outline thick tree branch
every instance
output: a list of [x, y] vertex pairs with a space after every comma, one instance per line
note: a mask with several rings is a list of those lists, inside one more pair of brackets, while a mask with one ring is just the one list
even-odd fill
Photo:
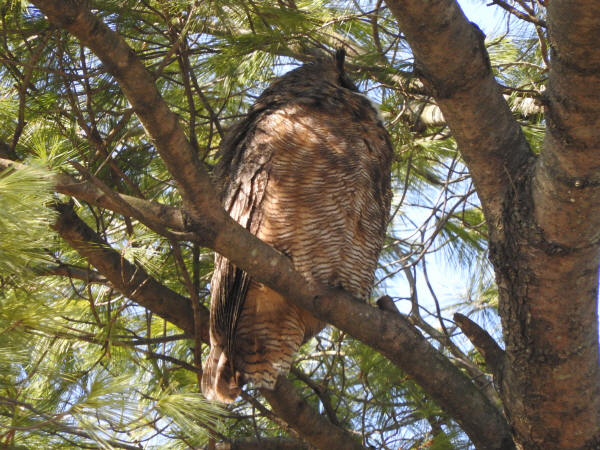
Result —
[[381, 353], [412, 376], [434, 399], [460, 423], [476, 445], [482, 448], [512, 448], [512, 441], [506, 423], [499, 410], [444, 356], [435, 349], [403, 316], [391, 312], [379, 310], [352, 299], [342, 291], [307, 286], [293, 274], [282, 273], [279, 278], [286, 281], [286, 288], [277, 288], [285, 297], [313, 312], [320, 318], [351, 334]]
[[517, 187], [512, 207], [506, 214], [504, 223], [508, 238], [496, 243], [492, 254], [496, 266], [500, 293], [500, 309], [505, 335], [507, 363], [502, 385], [503, 400], [518, 442], [526, 448], [597, 448], [600, 444], [600, 371], [598, 361], [598, 269], [600, 250], [600, 147], [600, 50], [598, 46], [600, 3], [593, 1], [570, 1], [554, 0], [548, 3], [548, 29], [552, 51], [549, 81], [545, 94], [547, 130], [543, 150], [532, 172], [514, 180]]
[[52, 22], [62, 27], [74, 35], [97, 55], [111, 75], [115, 77], [118, 83], [153, 142], [166, 166], [178, 185], [180, 194], [199, 234], [205, 239], [205, 246], [214, 241], [218, 222], [229, 216], [222, 208], [206, 171], [178, 122], [177, 115], [172, 112], [157, 90], [154, 78], [137, 57], [135, 53], [119, 35], [104, 24], [101, 19], [93, 15], [88, 8], [88, 2], [80, 0], [39, 0], [32, 2], [45, 13]]
[[[151, 229], [158, 232], [165, 227], [176, 231], [179, 239], [197, 240], [197, 235], [191, 232], [186, 232], [185, 216], [180, 209], [154, 202], [123, 194], [113, 192], [109, 193], [88, 181], [80, 181], [69, 175], [60, 173], [55, 175], [55, 188], [57, 192], [82, 200], [94, 205], [137, 219]], [[7, 159], [0, 158], [0, 170], [11, 168], [17, 170], [24, 169], [26, 165]]]
[[[470, 380], [429, 344], [425, 338], [409, 323], [400, 316], [376, 309], [357, 301], [346, 293], [315, 285], [308, 285], [305, 279], [295, 271], [290, 260], [250, 234], [227, 215], [218, 201], [207, 174], [198, 162], [174, 116], [160, 97], [152, 78], [123, 40], [89, 12], [81, 1], [35, 0], [35, 4], [53, 21], [70, 31], [95, 52], [118, 81], [146, 129], [152, 137], [161, 156], [178, 183], [184, 203], [190, 215], [191, 228], [198, 233], [202, 243], [221, 253], [256, 279], [270, 286], [301, 307], [345, 331], [379, 351], [408, 373], [448, 412], [459, 422], [475, 444], [483, 448], [510, 448], [511, 439], [506, 421], [498, 409], [472, 384]], [[294, 419], [283, 417], [286, 421]]]
[[274, 412], [294, 428], [303, 430], [303, 437], [320, 449], [332, 449], [336, 448], [351, 449], [364, 449], [357, 436], [353, 436], [341, 428], [332, 426], [328, 419], [317, 413], [301, 398], [288, 380], [284, 377], [280, 376], [273, 391], [263, 389], [260, 393], [270, 402]]
[[[54, 227], [65, 241], [89, 261], [118, 290], [143, 306], [176, 325], [191, 335], [194, 333], [194, 314], [190, 301], [160, 284], [146, 273], [142, 268], [131, 263], [114, 250], [77, 216], [70, 205], [60, 204], [58, 208], [60, 214]], [[285, 380], [280, 382], [277, 392], [263, 391], [272, 406], [285, 421], [295, 428], [313, 444], [317, 445], [329, 436], [336, 436], [341, 444], [345, 442], [350, 446], [343, 448], [353, 448], [355, 441], [346, 431], [326, 420], [307, 420], [310, 416], [321, 417], [299, 396], [291, 384]], [[209, 312], [200, 304], [197, 313], [205, 325], [209, 322]], [[204, 342], [209, 342], [208, 326], [203, 326], [201, 338]], [[304, 416], [296, 415], [297, 409], [303, 410]]]
[[462, 155], [470, 170], [492, 233], [500, 220], [505, 196], [511, 185], [511, 180], [527, 163], [531, 155], [528, 145], [504, 98], [491, 70], [482, 32], [466, 19], [455, 0], [443, 0], [428, 2], [420, 0], [387, 0], [386, 3], [392, 12], [411, 47], [415, 60], [415, 71], [430, 87], [457, 142]]
[[468, 23], [454, 1], [387, 0], [413, 50], [418, 71], [431, 86], [473, 177], [490, 230], [490, 255], [495, 267], [500, 296], [500, 310], [506, 342], [506, 362], [500, 392], [517, 442], [522, 448], [597, 448], [600, 438], [600, 372], [598, 364], [597, 302], [600, 211], [600, 104], [597, 100], [600, 89], [600, 50], [597, 44], [600, 27], [597, 20], [600, 9], [598, 2], [581, 0], [574, 2], [560, 0], [548, 2], [548, 30], [553, 53], [545, 98], [547, 130], [544, 149], [535, 163], [519, 130], [499, 92], [490, 70], [480, 33]]
[[[364, 342], [375, 341], [380, 343], [378, 350], [390, 346], [382, 353], [413, 375], [426, 388], [436, 393], [444, 393], [444, 398], [436, 398], [442, 406], [462, 401], [469, 406], [464, 409], [479, 408], [488, 415], [473, 421], [484, 430], [497, 432], [477, 440], [490, 445], [505, 436], [499, 411], [489, 403], [464, 375], [439, 353], [401, 316], [376, 318], [378, 311], [364, 304], [351, 299], [342, 291], [331, 291], [329, 300], [326, 296], [319, 301], [318, 291], [314, 291], [313, 295], [304, 296], [297, 294], [303, 301], [314, 300], [313, 304], [328, 313], [345, 310], [351, 305], [350, 314], [343, 319], [347, 322], [356, 323], [352, 314], [361, 314], [361, 320], [358, 329], [368, 327], [369, 338]], [[56, 228], [64, 239], [84, 256], [121, 291], [135, 300], [189, 332], [193, 330], [191, 305], [184, 299], [186, 311], [181, 311], [181, 300], [171, 300], [172, 295], [177, 299], [178, 293], [162, 292], [165, 288], [152, 279], [139, 268], [124, 260], [119, 253], [108, 248], [100, 238], [67, 207], [63, 207]], [[299, 400], [286, 381], [281, 381], [275, 394], [264, 389], [263, 393], [276, 411], [284, 420], [297, 429], [313, 443], [322, 441], [312, 441], [332, 434], [332, 430], [323, 431], [323, 423], [319, 431], [313, 429], [314, 423], [306, 423], [294, 412]], [[306, 281], [289, 267], [290, 274], [297, 275], [296, 282], [300, 290], [306, 290]], [[360, 335], [356, 327], [339, 326], [354, 335]], [[346, 432], [335, 427], [335, 434]], [[282, 257], [284, 262], [289, 265], [288, 260]], [[203, 340], [208, 341], [208, 337], [203, 335]], [[431, 373], [436, 373], [436, 377], [431, 377]], [[479, 437], [474, 433], [474, 441]], [[329, 423], [330, 428], [335, 426]]]
[[[186, 332], [193, 333], [193, 313], [190, 301], [164, 286], [149, 275], [140, 267], [129, 262], [120, 253], [113, 249], [85, 223], [77, 216], [70, 205], [58, 204], [59, 215], [54, 228], [66, 242], [88, 260], [117, 289], [125, 295], [162, 317], [178, 326]], [[208, 323], [209, 311], [204, 307], [203, 312], [203, 319]], [[208, 331], [202, 339], [208, 342]]]
[[[536, 169], [533, 191], [536, 220], [543, 228], [546, 239], [562, 246], [579, 248], [599, 243], [600, 211], [597, 207], [600, 196], [600, 157], [598, 151], [600, 144], [600, 104], [597, 100], [600, 90], [600, 54], [597, 38], [600, 34], [600, 26], [597, 20], [600, 6], [597, 2], [587, 1], [568, 2], [554, 1], [549, 3], [548, 16], [552, 58], [547, 89], [545, 93], [547, 130], [543, 151]], [[549, 202], [556, 206], [548, 209]]]

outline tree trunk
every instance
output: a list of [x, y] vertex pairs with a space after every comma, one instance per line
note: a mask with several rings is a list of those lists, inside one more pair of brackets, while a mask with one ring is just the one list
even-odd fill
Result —
[[600, 140], [600, 52], [598, 48], [600, 4], [592, 1], [549, 1], [548, 23], [552, 46], [552, 64], [546, 98], [546, 117], [548, 128], [544, 148], [538, 159], [532, 155], [494, 80], [480, 33], [465, 18], [455, 1], [387, 0], [413, 50], [417, 72], [432, 89], [470, 170], [486, 216], [490, 237], [490, 257], [495, 269], [500, 298], [500, 311], [506, 347], [499, 383], [504, 407], [517, 446], [526, 449], [549, 448], [564, 449], [597, 448], [600, 444], [600, 416], [597, 304], [600, 212], [600, 154], [597, 147]]
[[597, 18], [600, 13], [598, 2], [586, 1], [570, 2], [553, 0], [548, 7], [548, 22], [552, 48], [551, 68], [546, 96], [547, 131], [543, 151], [536, 163], [515, 180], [515, 194], [505, 211], [503, 237], [494, 243], [493, 257], [500, 293], [500, 309], [505, 335], [508, 362], [502, 383], [504, 405], [518, 441], [526, 448], [555, 448], [566, 449], [597, 448], [600, 444], [600, 374], [598, 362], [598, 319], [597, 315], [599, 247], [598, 240], [600, 190], [599, 186], [600, 160], [598, 145], [600, 141], [600, 52], [597, 45], [600, 29]]

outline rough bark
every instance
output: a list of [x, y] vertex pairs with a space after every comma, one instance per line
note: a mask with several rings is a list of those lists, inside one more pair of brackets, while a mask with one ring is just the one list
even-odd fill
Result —
[[495, 268], [500, 297], [500, 312], [506, 344], [505, 361], [501, 375], [501, 396], [517, 445], [523, 448], [597, 448], [600, 442], [597, 301], [600, 210], [600, 156], [598, 149], [600, 134], [600, 52], [597, 45], [599, 4], [591, 1], [549, 1], [548, 22], [553, 54], [546, 100], [547, 133], [543, 151], [537, 161], [530, 153], [516, 122], [511, 116], [490, 71], [480, 32], [468, 23], [455, 1], [386, 0], [414, 51], [417, 72], [431, 85], [471, 173], [483, 206], [490, 232], [490, 258]]
[[600, 50], [598, 46], [600, 5], [593, 1], [554, 1], [548, 4], [548, 22], [551, 47], [551, 65], [545, 100], [547, 128], [543, 151], [529, 179], [517, 199], [521, 221], [509, 223], [528, 240], [518, 247], [504, 246], [501, 251], [519, 259], [519, 274], [504, 269], [497, 271], [507, 290], [503, 317], [510, 365], [504, 381], [508, 410], [519, 441], [530, 448], [597, 448], [600, 444], [600, 372], [598, 362], [598, 320], [597, 316], [600, 212], [600, 100]]

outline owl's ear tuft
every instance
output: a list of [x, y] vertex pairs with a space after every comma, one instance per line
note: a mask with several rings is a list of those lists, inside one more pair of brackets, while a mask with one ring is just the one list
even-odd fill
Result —
[[346, 75], [344, 68], [344, 64], [345, 60], [346, 52], [344, 48], [337, 48], [335, 55], [335, 63], [336, 67], [339, 77], [339, 83], [344, 87], [353, 91], [358, 91], [358, 89], [351, 79]]
[[346, 52], [344, 48], [339, 48], [336, 50], [335, 57], [336, 67], [341, 76], [345, 75], [344, 74], [344, 64], [345, 60]]

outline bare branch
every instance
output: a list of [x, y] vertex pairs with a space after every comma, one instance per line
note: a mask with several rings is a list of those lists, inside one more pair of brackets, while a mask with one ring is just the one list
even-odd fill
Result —
[[[56, 191], [87, 202], [93, 205], [114, 211], [126, 216], [134, 217], [151, 229], [160, 233], [166, 227], [176, 231], [175, 236], [180, 239], [196, 240], [196, 235], [185, 231], [186, 227], [184, 214], [177, 208], [123, 194], [113, 192], [86, 181], [80, 181], [66, 174], [57, 174], [54, 179]], [[8, 159], [0, 159], [0, 170], [11, 168], [18, 170], [23, 169], [27, 166]]]
[[455, 321], [463, 332], [481, 354], [497, 379], [502, 373], [505, 362], [505, 356], [504, 352], [490, 335], [483, 329], [469, 318], [459, 313], [455, 313], [453, 317]]
[[540, 27], [546, 27], [546, 22], [536, 17], [533, 11], [529, 9], [529, 10], [525, 12], [518, 10], [518, 9], [502, 0], [492, 0], [493, 4], [497, 5], [520, 19], [534, 24]]
[[108, 282], [108, 279], [98, 272], [74, 266], [63, 264], [36, 270], [41, 275], [55, 275], [68, 277], [84, 281], [87, 283], [95, 283], [104, 284]]

